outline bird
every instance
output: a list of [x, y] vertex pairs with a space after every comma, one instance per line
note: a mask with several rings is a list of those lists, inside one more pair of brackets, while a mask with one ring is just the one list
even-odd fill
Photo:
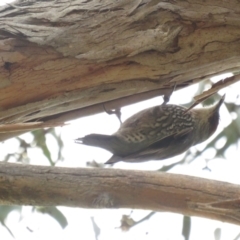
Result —
[[209, 138], [216, 130], [219, 123], [219, 110], [225, 98], [224, 94], [216, 104], [209, 107], [195, 108], [188, 110], [186, 107], [172, 104], [154, 106], [143, 110], [135, 114], [122, 123], [117, 132], [111, 135], [97, 134], [89, 134], [84, 137], [75, 139], [76, 143], [102, 148], [111, 152], [114, 155], [104, 164], [113, 164], [120, 161], [133, 163], [154, 160], [163, 160], [181, 154], [190, 148], [190, 147], [203, 142]]

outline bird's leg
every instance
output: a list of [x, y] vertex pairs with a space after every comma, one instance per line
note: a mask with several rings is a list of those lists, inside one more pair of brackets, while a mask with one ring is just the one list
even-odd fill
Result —
[[165, 101], [162, 103], [162, 105], [166, 105], [169, 101], [172, 94], [175, 90], [177, 84], [175, 83], [173, 87], [168, 93], [164, 94], [163, 100]]
[[106, 113], [110, 115], [113, 114], [115, 114], [120, 122], [120, 124], [122, 124], [121, 117], [121, 109], [119, 108], [111, 110], [108, 110], [106, 109], [104, 104], [103, 103], [103, 107]]

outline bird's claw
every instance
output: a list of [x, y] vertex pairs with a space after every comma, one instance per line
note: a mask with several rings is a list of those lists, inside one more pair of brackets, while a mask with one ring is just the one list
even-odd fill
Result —
[[163, 106], [167, 104], [168, 103], [173, 92], [175, 91], [177, 84], [175, 83], [172, 89], [170, 90], [172, 91], [167, 92], [169, 93], [164, 94], [163, 100], [165, 101], [162, 103]]
[[120, 108], [109, 110], [106, 109], [104, 104], [103, 103], [103, 107], [106, 113], [110, 115], [115, 114], [120, 122], [120, 124], [122, 124], [121, 117], [121, 109]]

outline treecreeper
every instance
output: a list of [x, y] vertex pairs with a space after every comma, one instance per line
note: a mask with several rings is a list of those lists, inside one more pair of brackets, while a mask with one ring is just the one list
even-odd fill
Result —
[[76, 143], [103, 148], [111, 152], [113, 155], [105, 164], [112, 164], [120, 161], [129, 162], [142, 162], [152, 160], [163, 160], [180, 154], [189, 149], [189, 148], [206, 140], [215, 132], [219, 123], [219, 110], [224, 100], [225, 96], [223, 96], [217, 104], [209, 107], [195, 108], [188, 111], [186, 107], [175, 105], [162, 105], [149, 108], [141, 111], [132, 116], [123, 123], [117, 132], [112, 135], [92, 134], [86, 136], [75, 140]]

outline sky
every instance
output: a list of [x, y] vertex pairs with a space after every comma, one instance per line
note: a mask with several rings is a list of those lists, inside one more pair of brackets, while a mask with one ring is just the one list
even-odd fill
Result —
[[5, 3], [10, 3], [14, 1], [12, 0], [0, 0], [0, 6], [3, 5], [7, 4]]

